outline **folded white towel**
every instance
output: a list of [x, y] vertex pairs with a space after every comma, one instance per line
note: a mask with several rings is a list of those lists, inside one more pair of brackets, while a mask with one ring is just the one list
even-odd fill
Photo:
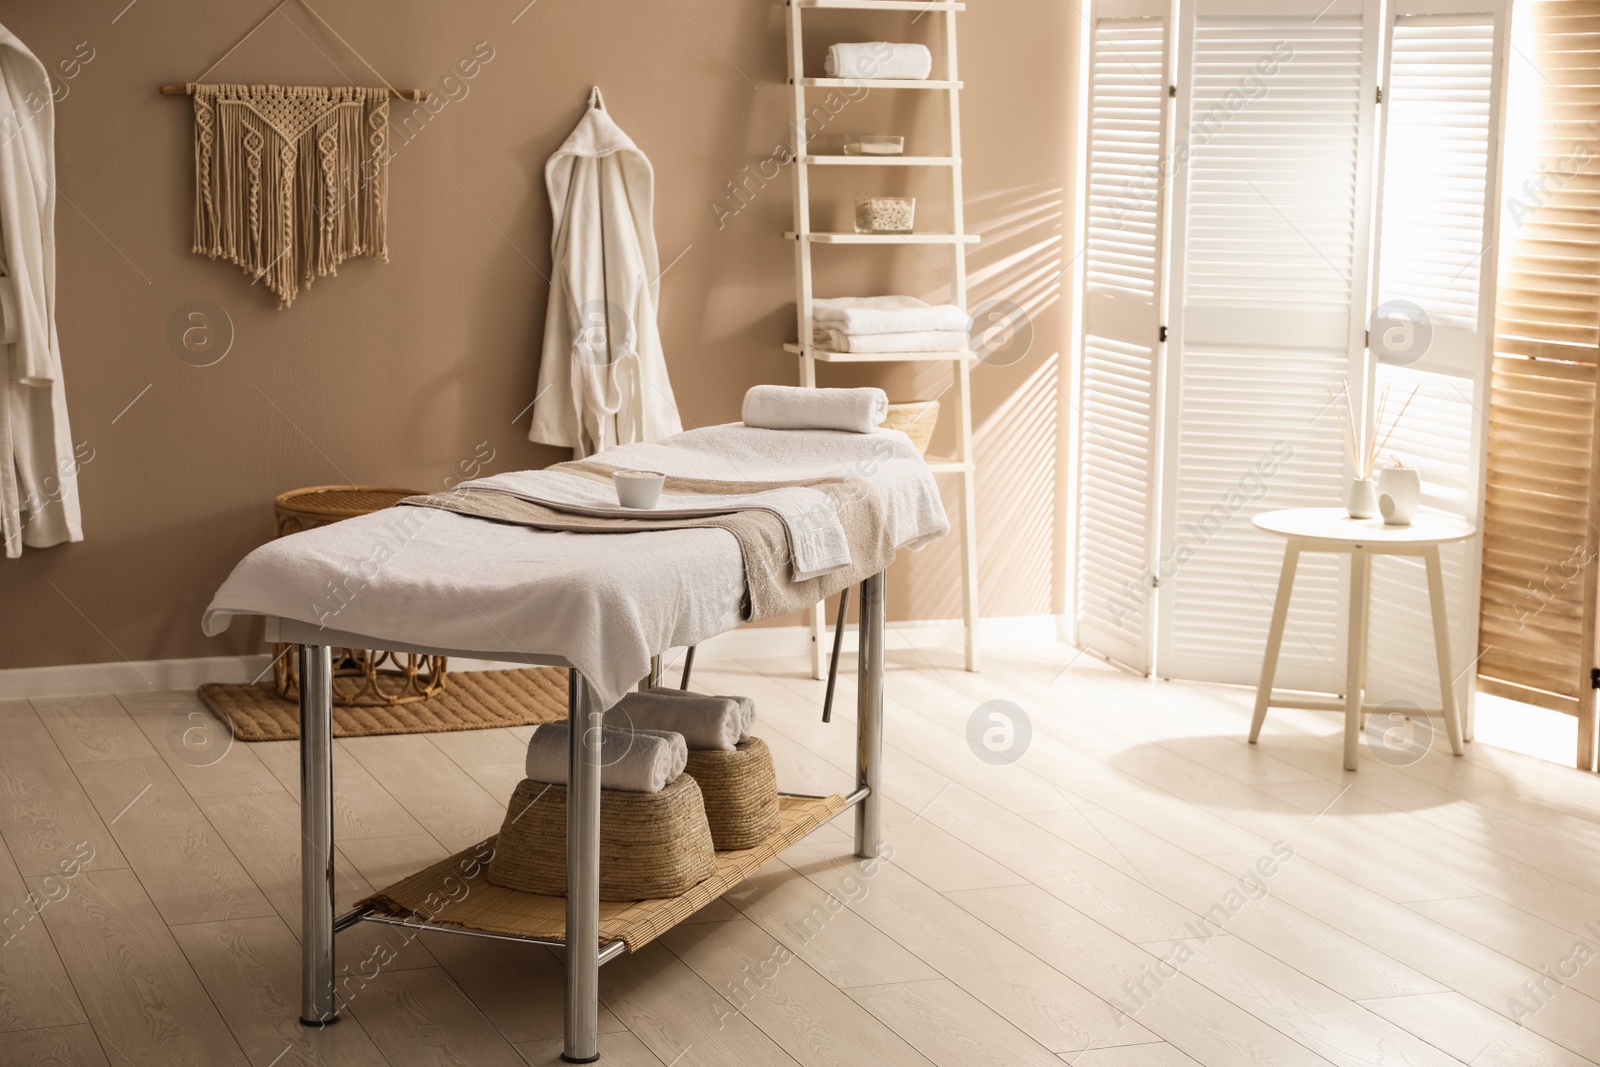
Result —
[[[601, 785], [603, 789], [651, 793], [658, 792], [676, 779], [683, 771], [687, 761], [687, 747], [683, 737], [676, 733], [601, 726]], [[564, 721], [540, 724], [529, 741], [525, 765], [526, 778], [534, 781], [562, 785], [568, 782], [569, 758], [569, 723]]]
[[928, 78], [932, 68], [932, 56], [928, 48], [920, 44], [878, 42], [837, 43], [830, 47], [825, 62], [826, 76], [834, 78], [922, 80]]
[[867, 334], [957, 330], [967, 332], [972, 322], [963, 309], [953, 304], [930, 305], [916, 298], [907, 296], [886, 296], [882, 297], [853, 297], [816, 299], [813, 304], [813, 322], [816, 329], [833, 329], [848, 334]]
[[888, 401], [885, 392], [875, 388], [812, 388], [759, 385], [747, 390], [742, 407], [742, 418], [745, 426], [779, 430], [799, 430], [828, 429], [870, 434], [887, 417]]
[[817, 331], [816, 342], [833, 351], [863, 353], [908, 352], [958, 352], [967, 350], [971, 339], [964, 330], [931, 330], [896, 333], [852, 334], [832, 329]]
[[630, 693], [605, 713], [604, 721], [606, 726], [681, 733], [689, 750], [731, 750], [749, 737], [754, 715], [754, 703], [747, 698], [715, 696], [675, 689], [657, 687], [644, 692]]

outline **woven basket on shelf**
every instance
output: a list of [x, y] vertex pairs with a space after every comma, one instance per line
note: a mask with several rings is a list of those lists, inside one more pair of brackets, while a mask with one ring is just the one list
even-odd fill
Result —
[[759, 738], [752, 737], [733, 750], [690, 750], [684, 776], [694, 778], [699, 785], [714, 847], [718, 850], [737, 850], [755, 847], [774, 833], [779, 826], [779, 806], [775, 769], [769, 749]]
[[940, 404], [937, 400], [889, 403], [887, 417], [881, 425], [887, 429], [899, 430], [907, 434], [920, 453], [926, 454], [939, 416]]
[[[700, 790], [694, 778], [683, 775], [656, 794], [603, 789], [600, 808], [600, 898], [604, 900], [640, 900], [679, 896], [711, 875], [715, 869], [715, 855]], [[524, 780], [515, 789], [486, 877], [492, 884], [539, 895], [564, 896], [566, 892], [566, 843], [567, 811], [565, 787]]]

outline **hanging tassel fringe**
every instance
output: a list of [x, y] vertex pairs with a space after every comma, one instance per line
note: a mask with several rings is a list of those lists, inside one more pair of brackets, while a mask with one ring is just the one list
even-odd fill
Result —
[[195, 252], [235, 263], [278, 296], [281, 308], [289, 307], [299, 292], [352, 256], [370, 255], [387, 261], [388, 89], [197, 84], [192, 86], [196, 123], [196, 179]]

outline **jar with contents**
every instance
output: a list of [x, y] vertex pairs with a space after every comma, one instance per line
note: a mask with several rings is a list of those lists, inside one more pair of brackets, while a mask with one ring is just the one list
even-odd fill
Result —
[[872, 197], [857, 200], [855, 210], [855, 231], [861, 234], [910, 234], [913, 230], [915, 199], [899, 197]]
[[895, 135], [857, 135], [846, 140], [843, 153], [851, 155], [900, 156], [904, 151], [904, 137]]

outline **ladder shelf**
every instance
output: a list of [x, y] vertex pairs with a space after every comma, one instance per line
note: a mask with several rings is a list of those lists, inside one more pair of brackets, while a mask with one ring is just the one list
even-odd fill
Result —
[[[930, 471], [957, 478], [959, 544], [966, 669], [978, 670], [978, 584], [971, 371], [978, 358], [973, 351], [860, 353], [835, 351], [813, 343], [813, 249], [819, 245], [943, 247], [949, 251], [948, 302], [968, 309], [965, 249], [980, 239], [964, 230], [959, 103], [961, 87], [956, 54], [956, 15], [966, 4], [952, 0], [786, 0], [787, 76], [791, 91], [794, 144], [794, 226], [785, 236], [795, 245], [798, 341], [785, 344], [784, 349], [798, 358], [801, 384], [816, 388], [818, 363], [949, 363], [953, 374], [946, 405], [955, 419], [956, 447], [954, 456], [926, 456]], [[804, 67], [804, 11], [808, 9], [919, 12], [942, 24], [939, 34], [944, 63], [941, 78], [925, 80], [806, 77]], [[944, 154], [901, 156], [812, 154], [807, 147], [807, 91], [814, 88], [860, 88], [942, 92], [940, 103], [947, 120], [948, 144]], [[950, 193], [949, 232], [914, 232], [907, 234], [864, 234], [813, 230], [809, 168], [814, 167], [929, 167], [948, 173]], [[825, 671], [824, 606], [818, 603], [811, 611], [813, 676], [821, 679]]]

